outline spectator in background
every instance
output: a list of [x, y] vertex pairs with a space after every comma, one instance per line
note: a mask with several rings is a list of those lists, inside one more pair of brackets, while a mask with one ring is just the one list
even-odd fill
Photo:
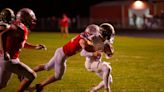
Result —
[[145, 19], [145, 28], [151, 28], [152, 27], [152, 23], [153, 17], [152, 15], [147, 15]]
[[164, 25], [164, 10], [161, 10], [161, 12], [159, 16], [159, 17], [161, 21], [161, 27], [163, 27]]
[[76, 17], [73, 17], [71, 21], [71, 28], [73, 31], [77, 30], [77, 21]]
[[66, 14], [63, 14], [61, 19], [59, 21], [60, 30], [63, 36], [66, 37], [68, 36], [69, 30], [69, 19]]
[[54, 31], [55, 29], [55, 25], [57, 25], [56, 21], [57, 23], [57, 20], [55, 16], [52, 16], [51, 19], [50, 23], [51, 21], [51, 30]]
[[137, 18], [137, 15], [135, 14], [132, 15], [134, 26], [136, 27], [137, 26], [136, 22]]

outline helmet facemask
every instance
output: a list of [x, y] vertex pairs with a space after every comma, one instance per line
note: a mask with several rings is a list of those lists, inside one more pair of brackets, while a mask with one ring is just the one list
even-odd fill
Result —
[[115, 33], [114, 29], [112, 25], [108, 23], [104, 23], [100, 25], [100, 33], [102, 38], [106, 41], [106, 40], [110, 42], [111, 43], [113, 43], [114, 39]]

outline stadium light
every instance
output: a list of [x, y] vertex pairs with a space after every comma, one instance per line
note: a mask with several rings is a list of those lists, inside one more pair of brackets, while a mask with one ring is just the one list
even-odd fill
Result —
[[147, 4], [142, 1], [138, 0], [136, 1], [132, 4], [132, 8], [138, 10], [144, 9], [148, 6], [145, 5]]

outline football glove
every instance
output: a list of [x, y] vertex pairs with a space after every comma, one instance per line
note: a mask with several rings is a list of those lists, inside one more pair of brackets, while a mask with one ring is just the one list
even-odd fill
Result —
[[40, 49], [47, 50], [46, 46], [42, 44], [40, 44], [35, 48], [38, 50], [42, 50]]

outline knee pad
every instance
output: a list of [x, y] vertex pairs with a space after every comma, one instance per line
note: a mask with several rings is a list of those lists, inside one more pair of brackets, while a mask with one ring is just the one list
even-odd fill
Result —
[[112, 69], [112, 68], [109, 62], [107, 62], [103, 61], [102, 64], [104, 66], [108, 69], [109, 69], [111, 73]]
[[99, 72], [103, 71], [103, 68], [110, 70], [111, 73], [112, 69], [112, 68], [108, 62], [93, 62], [91, 65], [91, 70], [95, 72]]

